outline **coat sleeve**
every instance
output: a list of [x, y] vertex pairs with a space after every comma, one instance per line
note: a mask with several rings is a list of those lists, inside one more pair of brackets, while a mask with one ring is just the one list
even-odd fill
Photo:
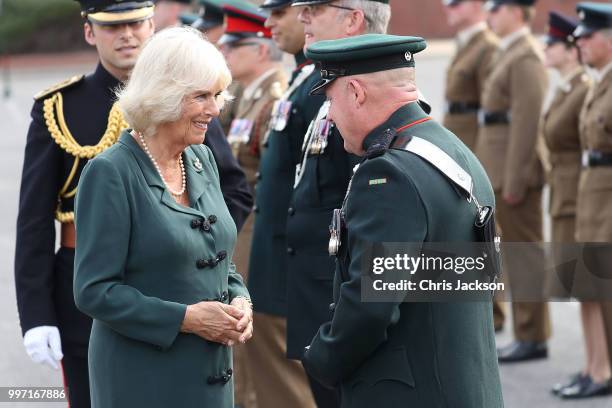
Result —
[[[351, 375], [387, 338], [387, 330], [399, 320], [401, 298], [394, 302], [361, 302], [363, 265], [372, 265], [368, 247], [387, 242], [422, 243], [426, 235], [426, 216], [424, 207], [414, 184], [405, 174], [382, 157], [364, 162], [355, 174], [348, 200], [346, 223], [348, 231], [348, 279], [341, 284], [332, 321], [322, 325], [304, 356], [303, 363], [308, 373], [324, 385], [333, 387]], [[369, 186], [369, 179], [386, 179], [386, 183], [374, 186]]]
[[205, 139], [205, 145], [209, 147], [216, 162], [219, 174], [221, 188], [225, 202], [236, 225], [238, 231], [240, 231], [253, 206], [253, 198], [244, 173], [236, 160], [232, 154], [224, 133], [218, 121], [214, 119], [211, 123]]
[[547, 75], [544, 67], [540, 60], [534, 56], [528, 56], [517, 61], [511, 69], [511, 85], [512, 89], [511, 108], [511, 120], [508, 151], [506, 161], [504, 183], [502, 190], [503, 194], [523, 198], [529, 186], [529, 180], [534, 176], [530, 173], [535, 170], [532, 165], [537, 160], [536, 146], [540, 116], [547, 85]]
[[21, 326], [23, 333], [32, 328], [43, 325], [54, 326], [58, 324], [53, 301], [54, 279], [55, 226], [54, 217], [63, 169], [63, 153], [51, 137], [45, 125], [41, 101], [35, 103], [31, 112], [32, 121], [28, 131], [22, 173], [16, 236], [15, 261], [15, 279], [17, 302]]
[[[240, 274], [236, 270], [235, 264], [231, 261], [228, 276], [228, 290], [230, 303], [235, 297], [242, 296], [250, 299], [250, 295], [246, 286]], [[203, 148], [203, 153], [211, 164], [215, 175], [216, 183], [220, 184], [220, 169], [214, 165], [213, 159], [214, 155], [212, 149], [207, 149]], [[230, 152], [230, 156], [234, 157]]]
[[135, 288], [125, 283], [125, 270], [130, 256], [146, 256], [146, 254], [129, 254], [132, 217], [126, 189], [120, 174], [114, 165], [104, 157], [97, 157], [85, 166], [80, 181], [76, 199], [75, 218], [77, 233], [77, 249], [75, 257], [74, 295], [77, 307], [84, 313], [106, 324], [119, 333], [127, 337], [152, 344], [165, 349], [171, 346], [179, 332], [186, 310], [186, 305], [167, 301], [154, 297], [146, 296]]

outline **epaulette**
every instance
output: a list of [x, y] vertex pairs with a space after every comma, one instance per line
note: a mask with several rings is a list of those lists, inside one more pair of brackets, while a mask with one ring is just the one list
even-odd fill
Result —
[[390, 146], [392, 141], [397, 133], [395, 129], [387, 128], [381, 135], [377, 137], [373, 144], [369, 146], [367, 150], [365, 155], [367, 159], [375, 158], [383, 155], [388, 150]]
[[34, 99], [37, 101], [44, 99], [54, 93], [60, 90], [66, 89], [75, 85], [79, 83], [84, 79], [85, 75], [77, 75], [72, 77], [54, 85], [34, 95]]

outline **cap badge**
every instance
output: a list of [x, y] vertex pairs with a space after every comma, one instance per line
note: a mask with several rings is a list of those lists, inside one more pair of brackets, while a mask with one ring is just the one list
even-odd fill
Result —
[[405, 53], [405, 57], [406, 61], [410, 62], [412, 59], [412, 53], [408, 51], [408, 52]]

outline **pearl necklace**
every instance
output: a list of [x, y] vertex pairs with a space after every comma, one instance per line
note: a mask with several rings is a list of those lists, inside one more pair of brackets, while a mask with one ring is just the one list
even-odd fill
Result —
[[179, 164], [181, 172], [182, 178], [182, 186], [181, 190], [177, 191], [172, 190], [169, 185], [165, 179], [157, 162], [151, 153], [147, 145], [143, 136], [140, 132], [135, 132], [139, 138], [143, 146], [145, 152], [153, 164], [161, 178], [171, 195], [178, 197], [182, 196], [186, 190], [186, 175], [182, 155], [182, 153], [179, 157]]

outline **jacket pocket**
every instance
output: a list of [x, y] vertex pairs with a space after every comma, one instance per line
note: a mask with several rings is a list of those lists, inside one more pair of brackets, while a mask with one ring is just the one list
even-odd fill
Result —
[[393, 381], [402, 383], [412, 388], [415, 388], [415, 382], [404, 346], [397, 347], [377, 352], [360, 367], [350, 382], [351, 388], [355, 389], [359, 387], [372, 387], [383, 382]]

